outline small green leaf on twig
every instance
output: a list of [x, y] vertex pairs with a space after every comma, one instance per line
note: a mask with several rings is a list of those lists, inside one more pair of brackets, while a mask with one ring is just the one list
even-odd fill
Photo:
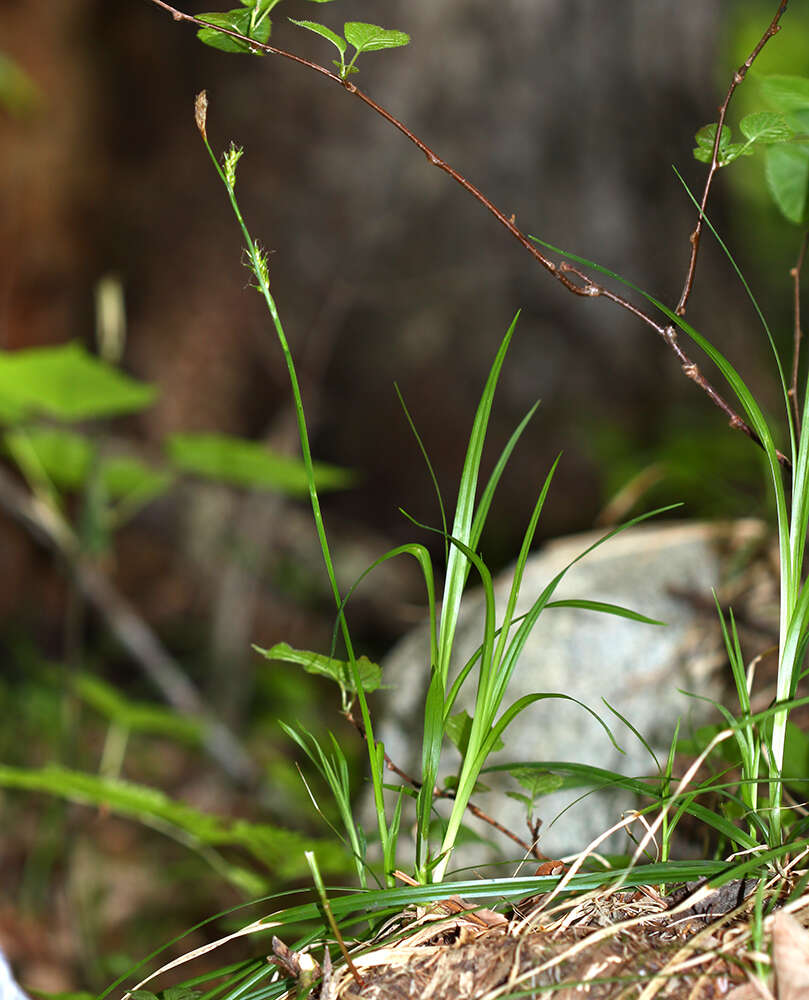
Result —
[[[308, 20], [299, 20], [288, 18], [292, 23], [305, 29], [315, 33], [328, 40], [335, 45], [342, 55], [346, 52], [347, 44], [343, 38], [327, 27], [319, 23]], [[325, 0], [316, 0], [316, 2], [325, 2]]]
[[215, 26], [210, 28], [202, 28], [197, 33], [198, 39], [208, 46], [227, 52], [235, 53], [256, 52], [247, 41], [234, 38], [216, 29], [224, 28], [260, 43], [267, 43], [271, 33], [271, 22], [266, 10], [266, 5], [260, 3], [248, 9], [236, 9], [226, 12], [215, 12], [199, 14], [198, 19]]
[[344, 24], [345, 39], [356, 48], [358, 52], [379, 50], [407, 45], [410, 41], [410, 36], [403, 32], [396, 30], [385, 29], [375, 25], [361, 22], [348, 22]]
[[740, 122], [740, 129], [746, 138], [752, 143], [759, 142], [765, 144], [778, 143], [786, 141], [792, 137], [793, 131], [782, 114], [771, 112], [755, 112], [744, 117]]
[[[335, 681], [343, 688], [352, 692], [356, 690], [352, 673], [348, 662], [310, 651], [296, 649], [284, 642], [280, 642], [267, 649], [254, 645], [253, 648], [268, 659], [290, 663], [303, 667], [306, 672], [325, 676]], [[365, 692], [369, 693], [378, 689], [381, 685], [381, 668], [366, 657], [359, 657], [356, 662], [360, 681]]]
[[[747, 144], [731, 143], [731, 129], [727, 126], [723, 125], [717, 153], [717, 165], [721, 167], [727, 165], [741, 155], [750, 155], [753, 151]], [[712, 123], [701, 128], [695, 135], [696, 146], [693, 151], [694, 158], [702, 162], [710, 163], [712, 159], [717, 127], [717, 123]]]

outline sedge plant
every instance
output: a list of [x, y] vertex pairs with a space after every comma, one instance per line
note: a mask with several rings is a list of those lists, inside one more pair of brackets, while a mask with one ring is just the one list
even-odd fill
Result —
[[[746, 116], [739, 124], [743, 139], [734, 143], [726, 119], [731, 98], [762, 49], [779, 32], [788, 2], [782, 0], [757, 45], [734, 75], [716, 123], [697, 132], [695, 156], [710, 165], [703, 196], [696, 201], [698, 221], [691, 239], [691, 259], [682, 293], [675, 309], [609, 269], [526, 234], [468, 181], [393, 116], [350, 82], [361, 52], [402, 46], [410, 40], [403, 33], [355, 22], [345, 23], [342, 35], [314, 21], [295, 22], [332, 43], [338, 49], [337, 73], [268, 44], [267, 0], [242, 0], [242, 8], [220, 15], [190, 16], [160, 0], [153, 1], [180, 19], [198, 25], [203, 42], [215, 34], [222, 49], [280, 54], [334, 81], [398, 129], [436, 165], [476, 198], [567, 291], [585, 298], [601, 297], [628, 311], [658, 333], [675, 354], [685, 374], [764, 452], [775, 507], [781, 557], [778, 679], [775, 702], [767, 711], [751, 714], [750, 683], [732, 621], [725, 629], [732, 674], [739, 692], [739, 714], [725, 717], [728, 733], [716, 734], [706, 743], [706, 753], [732, 739], [742, 763], [741, 795], [723, 790], [737, 817], [714, 814], [696, 802], [695, 791], [668, 798], [666, 809], [696, 814], [746, 848], [761, 846], [774, 853], [803, 828], [784, 807], [784, 781], [803, 777], [784, 774], [791, 734], [789, 711], [803, 700], [797, 696], [809, 634], [809, 588], [804, 581], [805, 538], [809, 519], [809, 438], [801, 431], [809, 417], [809, 392], [799, 406], [799, 283], [806, 239], [795, 269], [795, 345], [791, 384], [762, 313], [745, 282], [772, 346], [786, 410], [785, 450], [776, 444], [780, 435], [731, 362], [685, 319], [704, 228], [712, 229], [705, 208], [716, 172], [735, 160], [765, 149], [767, 182], [776, 203], [788, 220], [806, 228], [809, 224], [809, 82], [804, 77], [775, 77], [766, 82], [762, 93], [773, 109]], [[503, 709], [508, 683], [528, 632], [551, 599], [561, 576], [550, 582], [521, 622], [513, 618], [522, 571], [554, 470], [545, 479], [524, 538], [513, 587], [498, 629], [489, 573], [476, 551], [497, 481], [526, 421], [517, 429], [478, 501], [480, 459], [496, 384], [513, 330], [512, 324], [494, 361], [474, 421], [451, 528], [444, 527], [447, 563], [440, 616], [435, 599], [434, 572], [424, 546], [403, 546], [381, 558], [408, 554], [418, 559], [425, 581], [430, 611], [430, 673], [422, 747], [422, 772], [417, 787], [416, 875], [420, 881], [442, 880], [478, 776], [508, 723], [535, 699], [565, 695], [537, 694]], [[338, 625], [346, 651], [346, 661], [275, 647], [266, 655], [319, 664], [317, 669], [331, 673], [343, 689], [344, 707], [359, 703], [362, 734], [367, 741], [385, 872], [391, 872], [401, 816], [401, 792], [390, 824], [386, 819], [383, 791], [384, 747], [375, 740], [358, 659], [353, 651], [345, 613], [345, 600], [337, 585], [314, 482], [310, 475], [309, 491], [318, 534], [338, 611]], [[462, 756], [450, 814], [437, 850], [429, 843], [442, 745], [460, 687], [474, 677], [478, 683], [474, 717], [460, 729]], [[305, 464], [311, 469], [311, 457], [297, 376], [270, 289], [266, 256], [250, 237], [234, 197], [235, 170], [241, 151], [232, 146], [220, 167], [212, 154], [243, 232], [249, 264], [270, 312], [289, 370]], [[482, 643], [478, 654], [451, 679], [451, 655], [462, 595], [472, 568], [483, 583], [486, 607]], [[683, 333], [716, 366], [731, 393], [731, 403], [709, 383], [678, 338]], [[645, 310], [612, 288], [616, 282], [647, 302]], [[203, 99], [198, 100], [198, 123], [207, 145]], [[363, 847], [350, 830], [348, 839], [355, 854]], [[626, 609], [591, 606], [598, 610], [631, 615]], [[304, 740], [317, 763], [323, 753]], [[354, 45], [355, 55], [346, 61], [348, 44]], [[591, 276], [606, 275], [610, 287]], [[734, 821], [743, 815], [744, 832]], [[664, 773], [661, 788], [672, 784]]]
[[[416, 557], [422, 569], [427, 593], [430, 627], [430, 675], [425, 705], [421, 773], [417, 795], [417, 818], [414, 868], [419, 881], [441, 881], [460, 832], [463, 819], [481, 771], [509, 724], [535, 701], [552, 698], [576, 701], [564, 693], [540, 692], [521, 698], [503, 710], [509, 681], [529, 633], [545, 608], [571, 603], [551, 600], [569, 566], [556, 575], [535, 601], [529, 612], [516, 621], [515, 612], [524, 568], [558, 459], [545, 479], [525, 533], [503, 619], [498, 626], [491, 573], [476, 552], [496, 489], [510, 456], [536, 407], [532, 408], [510, 438], [478, 500], [478, 481], [487, 428], [497, 383], [516, 324], [516, 317], [503, 339], [485, 385], [472, 428], [452, 526], [446, 537], [448, 555], [440, 615], [437, 609], [433, 568], [426, 545], [401, 546], [384, 554], [368, 571], [386, 560], [406, 553]], [[398, 795], [391, 820], [387, 821], [383, 790], [384, 746], [375, 741], [366, 695], [371, 690], [370, 675], [355, 655], [330, 552], [316, 486], [304, 410], [294, 363], [270, 287], [266, 256], [249, 234], [235, 196], [236, 168], [243, 151], [232, 144], [219, 164], [207, 140], [207, 95], [197, 95], [197, 123], [207, 149], [226, 188], [244, 239], [248, 262], [272, 318], [290, 375], [304, 462], [313, 472], [308, 486], [319, 540], [338, 610], [338, 623], [347, 654], [346, 662], [281, 644], [259, 651], [269, 659], [282, 659], [331, 675], [343, 688], [343, 710], [349, 713], [354, 695], [360, 707], [362, 730], [368, 745], [376, 811], [386, 873], [393, 871], [401, 818], [402, 792]], [[283, 727], [313, 762], [333, 793], [360, 878], [364, 884], [364, 838], [351, 813], [346, 761], [334, 736], [328, 754], [309, 732]], [[463, 594], [473, 567], [483, 584], [486, 606], [483, 641], [478, 653], [450, 681], [453, 640], [461, 609]], [[450, 810], [437, 853], [432, 850], [431, 839], [442, 746], [451, 731], [463, 755]], [[476, 681], [475, 712], [459, 726], [453, 711], [461, 686], [472, 678]], [[651, 624], [661, 624], [625, 608], [601, 602], [577, 601], [577, 607], [629, 617]], [[579, 556], [583, 556], [616, 532], [651, 515], [646, 514], [609, 533]], [[592, 712], [611, 740], [609, 728]]]
[[[524, 616], [516, 616], [517, 598], [528, 554], [556, 466], [546, 476], [526, 529], [506, 605], [499, 620], [489, 572], [477, 551], [498, 480], [534, 409], [528, 413], [507, 443], [488, 482], [479, 490], [481, 457], [495, 391], [515, 325], [506, 332], [488, 376], [472, 427], [452, 521], [441, 511], [446, 563], [442, 600], [438, 605], [433, 566], [425, 545], [414, 543], [386, 552], [377, 562], [407, 554], [418, 561], [424, 579], [429, 612], [430, 656], [419, 781], [399, 785], [390, 818], [386, 809], [384, 771], [391, 764], [374, 733], [366, 695], [381, 684], [378, 668], [354, 653], [345, 609], [354, 587], [343, 594], [337, 584], [316, 488], [302, 398], [293, 361], [270, 286], [266, 255], [249, 234], [235, 197], [236, 169], [242, 150], [232, 146], [219, 164], [208, 143], [204, 94], [197, 99], [197, 125], [226, 190], [245, 242], [248, 265], [269, 311], [288, 368], [315, 523], [337, 610], [337, 628], [345, 647], [346, 660], [280, 645], [261, 652], [331, 677], [340, 685], [346, 715], [359, 705], [358, 727], [366, 741], [387, 887], [368, 890], [365, 836], [353, 817], [346, 759], [335, 737], [325, 749], [305, 729], [284, 727], [332, 789], [363, 892], [328, 897], [314, 857], [310, 862], [322, 904], [286, 908], [241, 930], [238, 934], [293, 927], [326, 914], [336, 940], [374, 915], [381, 920], [407, 906], [462, 894], [468, 901], [518, 898], [524, 893], [579, 893], [617, 879], [624, 885], [672, 884], [691, 878], [710, 878], [714, 887], [760, 873], [764, 866], [781, 864], [804, 848], [808, 824], [785, 803], [785, 789], [805, 788], [806, 772], [789, 773], [790, 752], [804, 735], [789, 723], [790, 709], [809, 700], [797, 696], [809, 634], [809, 588], [804, 581], [805, 536], [809, 522], [809, 436], [801, 432], [809, 418], [809, 383], [800, 407], [798, 379], [799, 284], [803, 250], [795, 267], [796, 337], [791, 384], [766, 323], [783, 392], [787, 444], [779, 451], [779, 433], [730, 361], [685, 319], [702, 230], [711, 226], [704, 208], [715, 172], [735, 159], [764, 148], [770, 189], [785, 216], [805, 228], [809, 225], [809, 79], [789, 78], [772, 85], [782, 106], [739, 125], [744, 138], [734, 145], [724, 123], [730, 98], [762, 47], [776, 33], [787, 4], [781, 2], [761, 42], [735, 76], [717, 124], [698, 133], [696, 155], [710, 163], [686, 283], [676, 310], [595, 262], [527, 237], [458, 174], [429, 150], [429, 157], [483, 203], [566, 289], [579, 296], [607, 298], [657, 331], [674, 351], [686, 374], [763, 450], [776, 511], [781, 559], [780, 637], [776, 699], [765, 711], [752, 711], [753, 671], [745, 662], [733, 614], [722, 620], [732, 675], [740, 699], [737, 713], [722, 709], [724, 725], [704, 734], [694, 763], [680, 780], [674, 777], [676, 734], [657, 783], [581, 765], [536, 761], [521, 766], [534, 798], [544, 793], [538, 777], [552, 773], [573, 788], [623, 787], [634, 792], [658, 812], [638, 850], [660, 829], [666, 841], [685, 813], [710, 827], [741, 860], [638, 864], [611, 871], [584, 871], [580, 860], [563, 876], [482, 880], [441, 885], [479, 776], [491, 770], [516, 770], [515, 765], [486, 763], [513, 717], [540, 698], [567, 696], [540, 692], [508, 705], [506, 692], [527, 636], [542, 611], [562, 604], [552, 597], [567, 568], [551, 580]], [[464, 592], [472, 571], [482, 583], [485, 607], [481, 646], [470, 660], [453, 673], [452, 648]], [[277, 5], [266, 0], [245, 0], [236, 27], [179, 14], [236, 51], [279, 51], [267, 45], [269, 18], [255, 30], [243, 20]], [[346, 43], [360, 38], [355, 25], [345, 24], [343, 37], [311, 21], [302, 25], [332, 42], [338, 49], [337, 73], [314, 67], [379, 112], [424, 151], [425, 145], [348, 81], [357, 59], [345, 60]], [[414, 871], [419, 885], [390, 888], [406, 794], [416, 798]], [[738, 413], [707, 381], [678, 341], [682, 332], [717, 366], [739, 408]], [[440, 763], [447, 735], [460, 747], [462, 757], [449, 797], [438, 787]], [[723, 771], [699, 782], [695, 776], [706, 760], [728, 749], [739, 774]], [[462, 685], [477, 684], [473, 718], [454, 712]], [[437, 801], [451, 798], [450, 813], [436, 842], [431, 836]], [[590, 275], [599, 274], [646, 300], [646, 312]], [[242, 981], [257, 986], [259, 973], [244, 964], [228, 983], [235, 997]], [[579, 607], [647, 620], [624, 608], [577, 601]], [[262, 996], [279, 996], [291, 983], [265, 985]], [[364, 38], [393, 38], [374, 26], [363, 26]], [[718, 809], [704, 804], [702, 798], [719, 793], [724, 801]], [[294, 947], [307, 948], [313, 937], [303, 934]], [[760, 890], [756, 913], [761, 914], [764, 890]]]

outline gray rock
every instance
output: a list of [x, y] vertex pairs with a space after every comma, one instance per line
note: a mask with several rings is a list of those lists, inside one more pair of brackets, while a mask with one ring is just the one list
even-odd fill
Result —
[[[706, 719], [710, 706], [683, 694], [679, 688], [712, 698], [720, 693], [716, 667], [724, 661], [716, 616], [697, 609], [687, 594], [710, 598], [711, 589], [719, 585], [726, 554], [762, 534], [761, 522], [747, 521], [730, 524], [686, 523], [640, 526], [617, 535], [573, 567], [556, 590], [556, 599], [579, 598], [619, 604], [666, 623], [664, 628], [579, 609], [546, 609], [525, 645], [503, 707], [532, 692], [563, 692], [591, 706], [609, 725], [625, 754], [618, 753], [596, 720], [577, 705], [556, 699], [541, 701], [517, 717], [505, 734], [506, 748], [491, 757], [490, 762], [547, 760], [584, 762], [633, 776], [655, 776], [656, 765], [635, 735], [603, 706], [603, 697], [641, 732], [664, 764], [678, 718], [682, 734]], [[419, 774], [419, 747], [427, 665], [427, 632], [421, 627], [401, 641], [383, 663], [383, 677], [391, 687], [377, 732], [392, 759], [411, 774]], [[581, 849], [620, 818], [622, 811], [636, 805], [628, 794], [611, 792], [590, 795], [559, 815], [581, 792], [569, 791], [539, 799], [536, 814], [543, 819], [539, 849], [553, 858]], [[554, 575], [599, 537], [597, 533], [572, 536], [545, 545], [527, 564], [517, 613], [525, 612]], [[473, 799], [479, 807], [527, 840], [525, 809], [503, 792], [522, 789], [506, 775], [492, 774], [483, 779], [492, 790]], [[454, 667], [466, 661], [482, 640], [483, 604], [480, 594], [472, 594], [463, 609], [456, 637]], [[454, 866], [492, 860], [492, 850], [465, 849], [456, 853]], [[473, 820], [471, 827], [497, 841], [509, 859], [520, 853], [514, 844]], [[502, 614], [512, 578], [508, 571], [495, 582], [498, 614]], [[475, 685], [468, 685], [457, 707], [472, 711]], [[457, 767], [457, 754], [452, 747], [444, 752], [447, 771]], [[626, 841], [612, 839], [610, 849], [626, 848]]]

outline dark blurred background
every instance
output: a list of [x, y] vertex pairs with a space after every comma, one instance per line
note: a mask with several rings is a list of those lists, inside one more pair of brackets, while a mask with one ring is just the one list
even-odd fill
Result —
[[[269, 248], [272, 288], [301, 371], [316, 457], [355, 470], [359, 485], [324, 501], [343, 586], [386, 549], [415, 535], [397, 507], [433, 524], [439, 520], [431, 482], [393, 390], [397, 380], [451, 505], [479, 392], [502, 336], [518, 308], [522, 313], [498, 393], [490, 433], [489, 467], [526, 409], [543, 400], [502, 482], [484, 542], [484, 555], [495, 570], [514, 557], [539, 487], [556, 453], [565, 452], [540, 525], [540, 538], [589, 529], [621, 488], [640, 481], [624, 514], [661, 502], [685, 501], [687, 518], [764, 512], [757, 452], [686, 379], [657, 335], [606, 301], [574, 298], [548, 277], [492, 217], [393, 129], [334, 84], [283, 59], [228, 55], [200, 45], [194, 33], [145, 0], [1, 0], [0, 50], [23, 74], [0, 116], [0, 348], [11, 350], [75, 340], [95, 346], [94, 294], [102, 278], [118, 281], [126, 299], [125, 371], [159, 386], [159, 401], [145, 415], [109, 423], [109, 436], [146, 455], [171, 431], [224, 430], [298, 454], [286, 372], [266, 311], [241, 263], [241, 242], [223, 191], [193, 125], [193, 97], [206, 87], [210, 102], [208, 133], [215, 150], [244, 145], [236, 189], [251, 232]], [[692, 159], [693, 133], [714, 117], [731, 76], [774, 14], [775, 3], [642, 0], [454, 0], [346, 0], [324, 6], [290, 0], [276, 11], [272, 43], [328, 64], [330, 46], [287, 22], [286, 17], [372, 21], [411, 33], [410, 47], [363, 56], [356, 81], [529, 232], [618, 271], [674, 306], [685, 274], [695, 212], [671, 165], [700, 193], [706, 169]], [[256, 661], [250, 642], [328, 649], [334, 614], [306, 503], [189, 482], [159, 499], [121, 530], [103, 572], [267, 769], [286, 754], [272, 719], [289, 711], [317, 721], [333, 707], [325, 689]], [[17, 712], [33, 663], [65, 658], [71, 589], [59, 561], [13, 517], [0, 511], [0, 620], [6, 712]], [[769, 206], [757, 158], [718, 176], [709, 212], [753, 285], [783, 347], [791, 342], [790, 277], [800, 238]], [[706, 238], [688, 318], [728, 355], [767, 406], [780, 405], [765, 338], [724, 256]], [[423, 597], [410, 566], [394, 564], [357, 596], [351, 618], [357, 648], [378, 657], [421, 615]], [[143, 698], [160, 698], [91, 607], [81, 620], [78, 647], [104, 678]], [[755, 69], [764, 72], [807, 72], [807, 12], [796, 5]], [[22, 748], [48, 713], [39, 706], [24, 740], [9, 724], [3, 752], [11, 763], [49, 758]], [[25, 848], [2, 851], [8, 907], [24, 882]], [[205, 801], [192, 766], [181, 764], [165, 784], [192, 801]], [[757, 106], [753, 78], [740, 90], [731, 119]]]

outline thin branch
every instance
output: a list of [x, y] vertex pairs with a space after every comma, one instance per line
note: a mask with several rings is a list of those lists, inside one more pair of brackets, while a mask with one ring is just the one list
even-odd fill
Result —
[[734, 74], [723, 102], [719, 108], [719, 117], [710, 165], [700, 206], [699, 216], [695, 228], [690, 237], [691, 249], [688, 271], [678, 304], [675, 311], [680, 317], [685, 314], [688, 300], [692, 290], [694, 281], [705, 210], [714, 176], [718, 168], [718, 157], [722, 131], [731, 99], [736, 89], [743, 81], [749, 69], [767, 42], [781, 30], [780, 21], [787, 8], [789, 0], [780, 0], [778, 8], [770, 24], [750, 54]]
[[146, 623], [106, 576], [81, 556], [75, 537], [66, 524], [44, 503], [21, 488], [9, 473], [0, 467], [0, 506], [21, 523], [39, 540], [67, 561], [79, 590], [105, 621], [110, 631], [143, 670], [168, 703], [181, 714], [197, 718], [202, 722], [204, 743], [212, 758], [233, 778], [245, 784], [252, 785], [257, 777], [255, 765], [229, 729], [213, 716], [195, 687]]
[[800, 417], [797, 384], [798, 380], [800, 345], [802, 338], [800, 311], [800, 278], [809, 243], [809, 229], [804, 234], [796, 265], [790, 271], [790, 275], [793, 279], [793, 298], [794, 328], [793, 361], [791, 383], [788, 394], [792, 402], [796, 431], [800, 435]]
[[[563, 261], [559, 266], [563, 270], [576, 275], [584, 283], [582, 287], [587, 289], [587, 294], [593, 297], [604, 297], [611, 301], [617, 301], [657, 332], [674, 353], [680, 363], [683, 373], [706, 393], [711, 401], [727, 416], [731, 428], [742, 431], [757, 445], [763, 449], [763, 443], [752, 427], [738, 415], [721, 395], [702, 374], [697, 364], [685, 353], [678, 340], [676, 328], [671, 324], [659, 324], [641, 310], [623, 301], [611, 291], [595, 283], [590, 277], [568, 262]], [[791, 469], [791, 463], [787, 456], [777, 449], [775, 451], [779, 464], [787, 470]]]
[[[351, 83], [324, 67], [287, 51], [249, 38], [237, 32], [211, 24], [181, 11], [162, 0], [148, 0], [169, 13], [177, 21], [184, 21], [203, 28], [212, 28], [245, 44], [254, 53], [262, 52], [283, 57], [314, 70], [334, 82], [359, 99], [403, 134], [424, 153], [429, 162], [449, 175], [493, 215], [531, 255], [539, 264], [571, 293], [583, 297], [604, 297], [641, 319], [658, 332], [677, 356], [686, 375], [699, 386], [728, 417], [731, 428], [740, 430], [759, 446], [763, 446], [757, 434], [703, 377], [696, 366], [678, 346], [675, 327], [659, 325], [646, 313], [618, 294], [606, 290], [581, 272], [574, 271], [582, 280], [582, 285], [572, 281], [568, 274], [574, 270], [564, 261], [557, 264], [544, 255], [518, 227], [514, 215], [507, 216], [490, 201], [480, 190], [439, 156], [398, 119]], [[769, 37], [779, 30], [778, 22], [789, 1], [781, 0], [779, 10], [759, 44], [737, 73], [723, 107], [725, 111], [733, 91]], [[782, 453], [777, 452], [779, 463], [787, 470], [792, 464]], [[692, 255], [691, 276], [687, 283], [690, 292], [696, 260], [696, 249]], [[715, 146], [710, 178], [716, 168], [718, 142]], [[702, 232], [702, 210], [696, 232]], [[710, 185], [709, 181], [703, 200], [703, 209]], [[698, 246], [698, 237], [691, 242]]]

